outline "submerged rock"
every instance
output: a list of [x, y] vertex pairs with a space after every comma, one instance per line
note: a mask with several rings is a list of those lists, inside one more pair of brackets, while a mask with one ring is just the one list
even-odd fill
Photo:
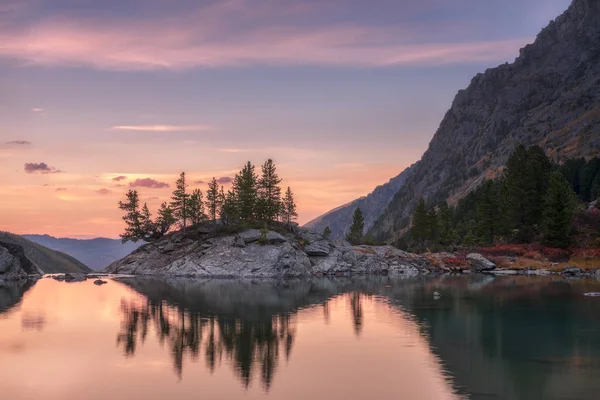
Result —
[[98, 279], [94, 281], [94, 285], [96, 285], [100, 286], [108, 283], [109, 282], [99, 279]]

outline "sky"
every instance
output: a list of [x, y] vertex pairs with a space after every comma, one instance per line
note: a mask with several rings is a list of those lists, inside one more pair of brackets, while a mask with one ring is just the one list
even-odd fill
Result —
[[35, 0], [0, 0], [0, 229], [18, 233], [44, 233], [64, 237], [117, 237], [124, 227], [117, 204], [129, 189], [137, 189], [152, 211], [169, 198], [179, 173], [185, 171], [193, 188], [206, 189], [206, 182], [216, 176], [227, 188], [229, 179], [249, 160], [258, 166], [272, 157], [285, 186], [291, 186], [298, 204], [300, 224], [372, 191], [421, 157], [458, 90], [466, 87], [477, 72], [514, 60], [522, 46], [533, 41], [540, 30], [569, 6], [570, 0]]

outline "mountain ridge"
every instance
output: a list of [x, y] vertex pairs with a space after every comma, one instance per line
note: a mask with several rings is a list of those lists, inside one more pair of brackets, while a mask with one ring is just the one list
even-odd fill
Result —
[[135, 243], [129, 242], [124, 244], [118, 239], [105, 238], [101, 237], [89, 239], [59, 238], [45, 234], [28, 234], [23, 235], [25, 238], [48, 248], [68, 254], [86, 265], [93, 270], [98, 271], [102, 270], [110, 264], [128, 255], [139, 247], [142, 243]]
[[574, 0], [568, 9], [539, 33], [535, 41], [521, 49], [513, 64], [506, 63], [476, 75], [467, 88], [459, 91], [415, 170], [394, 196], [367, 234], [378, 241], [394, 241], [409, 227], [411, 213], [421, 197], [431, 204], [446, 200], [453, 205], [485, 180], [499, 176], [509, 155], [517, 144], [542, 146], [555, 162], [562, 158], [591, 157], [600, 152], [600, 94], [597, 88], [600, 84], [600, 0]]

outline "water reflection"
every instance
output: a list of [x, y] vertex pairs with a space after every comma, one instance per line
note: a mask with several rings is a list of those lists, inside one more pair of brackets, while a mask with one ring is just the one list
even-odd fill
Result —
[[198, 362], [202, 352], [209, 372], [214, 372], [216, 364], [225, 356], [231, 361], [237, 374], [244, 386], [249, 387], [254, 371], [259, 371], [262, 383], [267, 391], [270, 386], [281, 355], [287, 360], [290, 356], [296, 332], [295, 315], [284, 313], [257, 320], [247, 320], [243, 318], [204, 315], [198, 311], [189, 311], [184, 308], [169, 306], [166, 302], [148, 299], [144, 304], [123, 300], [121, 307], [123, 319], [121, 332], [117, 336], [117, 344], [122, 346], [125, 356], [134, 356], [139, 343], [145, 341], [149, 331], [149, 325], [153, 326], [160, 344], [169, 349], [175, 371], [180, 378], [183, 371], [185, 355], [189, 355], [191, 361]]
[[18, 304], [21, 300], [25, 292], [27, 292], [35, 283], [35, 281], [26, 281], [8, 282], [0, 281], [0, 314], [7, 311], [14, 306]]

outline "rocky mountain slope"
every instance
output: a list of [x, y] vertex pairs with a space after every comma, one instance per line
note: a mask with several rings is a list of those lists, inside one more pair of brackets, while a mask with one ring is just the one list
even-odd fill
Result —
[[59, 238], [47, 235], [23, 235], [25, 238], [48, 248], [65, 253], [75, 258], [93, 270], [98, 271], [102, 270], [110, 264], [126, 256], [139, 247], [143, 243], [135, 243], [129, 242], [124, 244], [119, 240], [105, 238], [83, 239]]
[[13, 281], [17, 281], [27, 279], [29, 275], [42, 275], [43, 273], [40, 268], [27, 257], [23, 247], [17, 244], [4, 242], [0, 242], [0, 282]]
[[65, 272], [78, 273], [92, 272], [87, 266], [67, 254], [50, 249], [28, 240], [24, 237], [6, 232], [0, 232], [0, 246], [7, 247], [13, 245], [17, 245], [23, 249], [25, 256], [45, 273], [61, 273]]
[[442, 121], [426, 152], [410, 176], [375, 223], [369, 234], [377, 240], [394, 240], [409, 226], [409, 218], [420, 196], [433, 203], [448, 199], [451, 205], [476, 187], [486, 178], [492, 178], [499, 175], [508, 157], [518, 143], [542, 146], [554, 160], [581, 156], [589, 157], [600, 154], [600, 40], [600, 0], [574, 0], [567, 11], [549, 24], [537, 37], [534, 43], [523, 48], [514, 63], [502, 65], [475, 76], [467, 89], [459, 92]]
[[373, 248], [368, 246], [360, 247], [352, 247], [335, 244], [321, 235], [298, 227], [292, 233], [280, 227], [274, 231], [262, 232], [256, 229], [243, 230], [237, 233], [219, 232], [217, 227], [206, 225], [172, 233], [157, 241], [140, 247], [130, 255], [108, 267], [105, 272], [120, 274], [184, 276], [223, 278], [241, 277], [264, 278], [293, 277], [347, 274], [392, 275], [415, 275], [437, 269], [437, 266], [426, 257], [407, 253], [389, 246]]
[[360, 208], [363, 213], [365, 221], [365, 230], [369, 230], [380, 215], [385, 209], [395, 195], [405, 183], [415, 169], [416, 163], [408, 168], [385, 184], [378, 186], [374, 191], [367, 195], [328, 212], [304, 225], [307, 228], [317, 232], [323, 232], [328, 225], [332, 232], [330, 236], [331, 240], [343, 240], [353, 221], [353, 214], [356, 208]]

